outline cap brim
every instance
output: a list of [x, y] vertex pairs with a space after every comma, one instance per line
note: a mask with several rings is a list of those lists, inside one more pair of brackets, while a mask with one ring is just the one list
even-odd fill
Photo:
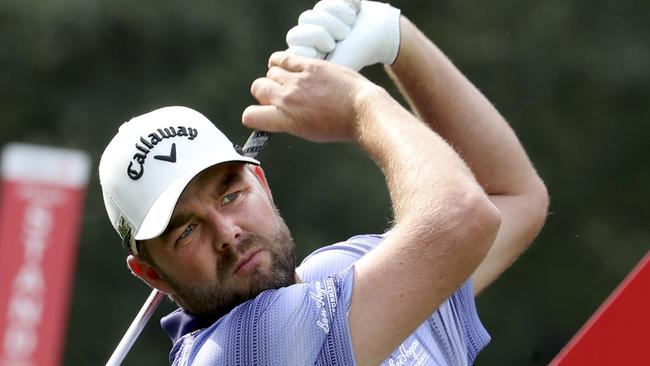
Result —
[[196, 165], [180, 176], [165, 189], [154, 202], [147, 213], [139, 229], [134, 236], [135, 240], [145, 240], [154, 238], [162, 234], [166, 228], [170, 220], [176, 204], [184, 189], [195, 176], [204, 170], [215, 165], [228, 162], [235, 162], [250, 163], [256, 165], [261, 164], [257, 160], [243, 156], [238, 155], [229, 159], [217, 159]]

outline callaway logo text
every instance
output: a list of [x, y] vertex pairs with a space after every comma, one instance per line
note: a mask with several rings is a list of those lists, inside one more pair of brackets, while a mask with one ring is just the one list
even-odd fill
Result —
[[[175, 127], [171, 127], [160, 129], [149, 134], [147, 138], [141, 137], [134, 147], [139, 151], [134, 154], [127, 168], [127, 175], [134, 180], [141, 178], [144, 173], [144, 167], [148, 154], [157, 144], [165, 139], [179, 137], [187, 137], [190, 141], [198, 136], [198, 130], [190, 127], [188, 128], [181, 126]], [[176, 152], [175, 145], [173, 143], [171, 152], [166, 155], [157, 155], [153, 157], [165, 161], [174, 163], [176, 159]]]

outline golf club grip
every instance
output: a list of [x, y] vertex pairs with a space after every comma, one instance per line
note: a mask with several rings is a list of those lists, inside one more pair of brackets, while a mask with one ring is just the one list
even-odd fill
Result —
[[151, 293], [136, 316], [106, 364], [106, 366], [119, 366], [122, 362], [147, 323], [159, 305], [166, 295], [153, 288]]
[[256, 158], [259, 153], [266, 145], [272, 133], [266, 131], [254, 130], [249, 137], [242, 149], [246, 157]]
[[[271, 133], [266, 131], [254, 130], [249, 137], [242, 149], [245, 156], [253, 158], [256, 158], [258, 154], [262, 151], [268, 142], [271, 135]], [[361, 8], [361, 0], [344, 0], [357, 15]], [[320, 52], [317, 58], [325, 59], [327, 56], [327, 54], [321, 54]]]

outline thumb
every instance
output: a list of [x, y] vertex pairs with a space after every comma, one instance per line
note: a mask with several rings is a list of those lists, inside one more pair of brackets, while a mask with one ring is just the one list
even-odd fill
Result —
[[271, 132], [291, 132], [288, 123], [289, 118], [279, 109], [273, 105], [251, 105], [245, 109], [242, 115], [242, 121], [243, 125], [249, 128], [259, 130]]

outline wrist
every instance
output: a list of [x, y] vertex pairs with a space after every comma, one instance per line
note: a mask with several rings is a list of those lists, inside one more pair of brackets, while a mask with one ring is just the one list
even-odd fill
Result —
[[384, 108], [393, 101], [389, 93], [383, 88], [373, 83], [368, 82], [361, 86], [357, 91], [353, 100], [354, 120], [354, 140], [361, 146], [366, 145], [362, 140], [367, 136], [367, 132], [378, 119], [376, 116], [381, 113], [382, 108]]

